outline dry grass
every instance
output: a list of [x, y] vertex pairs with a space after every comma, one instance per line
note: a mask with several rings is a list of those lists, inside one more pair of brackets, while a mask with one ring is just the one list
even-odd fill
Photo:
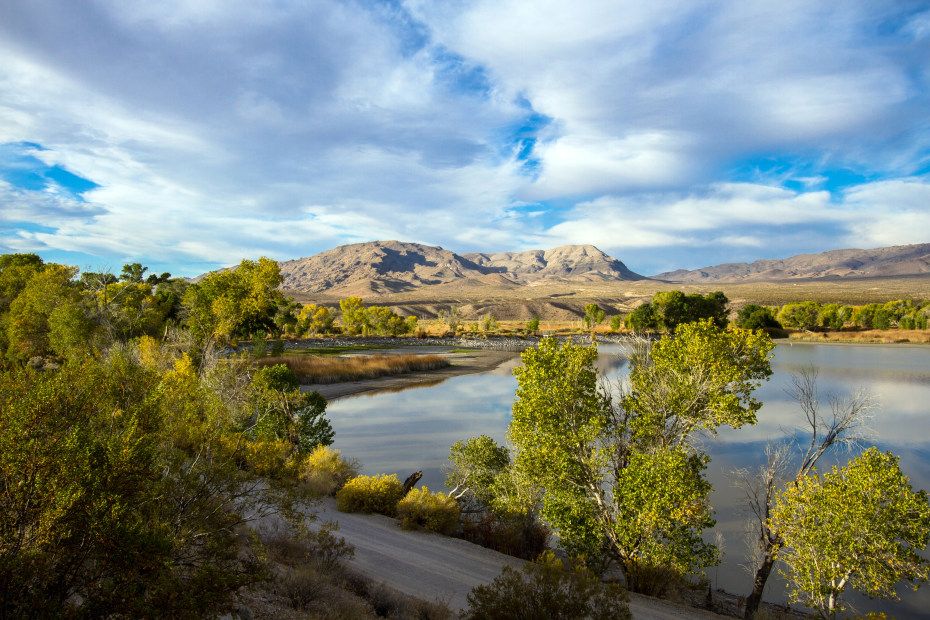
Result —
[[834, 331], [818, 332], [796, 332], [789, 335], [790, 340], [809, 342], [875, 343], [897, 343], [930, 344], [930, 330], [907, 330], [893, 329], [889, 330]]
[[358, 355], [350, 357], [326, 357], [293, 355], [263, 358], [255, 361], [256, 365], [265, 366], [284, 364], [297, 375], [301, 384], [325, 384], [370, 379], [412, 372], [434, 370], [446, 367], [450, 365], [448, 360], [438, 355], [421, 355], [409, 354], [389, 355], [377, 354], [375, 355]]

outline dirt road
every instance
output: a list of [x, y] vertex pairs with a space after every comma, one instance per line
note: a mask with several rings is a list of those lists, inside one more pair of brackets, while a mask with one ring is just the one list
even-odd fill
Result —
[[[336, 512], [334, 500], [326, 499], [318, 512], [321, 521], [333, 520], [339, 523], [339, 534], [355, 547], [355, 559], [350, 563], [363, 573], [400, 591], [423, 599], [444, 601], [455, 611], [467, 606], [466, 596], [474, 586], [490, 582], [501, 573], [503, 566], [508, 565], [519, 568], [525, 562], [461, 540], [430, 533], [403, 531], [397, 521], [381, 515], [365, 515]], [[632, 594], [630, 606], [635, 620], [680, 620], [684, 618], [720, 619], [725, 617], [703, 611]]]

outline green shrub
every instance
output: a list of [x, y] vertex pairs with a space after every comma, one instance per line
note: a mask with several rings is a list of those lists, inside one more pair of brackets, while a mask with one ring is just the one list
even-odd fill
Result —
[[357, 476], [359, 472], [359, 462], [355, 459], [347, 459], [342, 456], [339, 450], [332, 449], [327, 446], [319, 445], [302, 461], [300, 472], [300, 479], [312, 494], [318, 496], [334, 496], [338, 490], [344, 487], [347, 481]]
[[380, 474], [375, 476], [360, 476], [350, 479], [341, 490], [336, 493], [337, 509], [343, 512], [381, 513], [393, 517], [396, 513], [397, 504], [404, 494], [403, 486], [395, 475]]
[[461, 511], [455, 500], [445, 493], [431, 492], [425, 486], [421, 489], [413, 489], [397, 504], [397, 515], [401, 520], [403, 529], [416, 529], [421, 528], [449, 535], [457, 528]]
[[593, 620], [632, 619], [628, 606], [629, 597], [625, 590], [614, 584], [602, 584], [587, 570], [579, 566], [565, 565], [550, 552], [538, 563], [527, 563], [520, 572], [506, 565], [502, 573], [491, 584], [476, 586], [467, 597], [468, 608], [462, 611], [461, 617], [465, 620], [477, 620], [487, 618], [533, 620], [565, 620], [581, 618]]

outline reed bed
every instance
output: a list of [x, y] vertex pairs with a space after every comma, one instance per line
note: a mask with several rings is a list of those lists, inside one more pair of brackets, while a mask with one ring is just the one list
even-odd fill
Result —
[[264, 366], [284, 364], [295, 373], [302, 384], [327, 384], [368, 379], [419, 371], [426, 371], [444, 368], [450, 365], [448, 360], [438, 355], [399, 354], [395, 355], [376, 354], [374, 355], [358, 355], [350, 357], [321, 357], [309, 355], [290, 355], [262, 358], [254, 361], [255, 365]]

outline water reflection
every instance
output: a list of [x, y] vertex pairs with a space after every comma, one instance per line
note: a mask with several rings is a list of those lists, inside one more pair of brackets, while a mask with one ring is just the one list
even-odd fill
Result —
[[[764, 461], [765, 443], [795, 434], [803, 419], [791, 396], [786, 391], [792, 373], [814, 364], [818, 369], [822, 409], [829, 407], [829, 393], [846, 394], [865, 387], [875, 397], [878, 407], [872, 420], [875, 444], [900, 456], [901, 466], [916, 488], [930, 489], [930, 347], [784, 344], [777, 347], [773, 364], [774, 376], [755, 393], [764, 404], [758, 414], [758, 424], [737, 430], [723, 428], [717, 436], [703, 439], [712, 460], [708, 475], [715, 489], [711, 501], [717, 511], [718, 529], [726, 539], [726, 558], [717, 575], [719, 586], [734, 592], [748, 592], [751, 579], [738, 566], [745, 561], [743, 493], [733, 487], [728, 472], [737, 467], [756, 467]], [[435, 386], [334, 401], [327, 410], [336, 432], [336, 448], [361, 460], [365, 473], [396, 473], [402, 479], [415, 470], [424, 470], [423, 484], [435, 489], [443, 487], [442, 465], [446, 463], [451, 443], [484, 433], [504, 443], [516, 386], [511, 370], [520, 362], [517, 355], [493, 372], [451, 378]], [[930, 588], [915, 592], [901, 591], [907, 601], [897, 604], [856, 600], [861, 611], [885, 610], [899, 618], [924, 617], [923, 609], [930, 609]], [[601, 345], [598, 367], [610, 380], [623, 376], [628, 370], [619, 345]], [[782, 589], [775, 585], [767, 590], [766, 599], [777, 599]]]

